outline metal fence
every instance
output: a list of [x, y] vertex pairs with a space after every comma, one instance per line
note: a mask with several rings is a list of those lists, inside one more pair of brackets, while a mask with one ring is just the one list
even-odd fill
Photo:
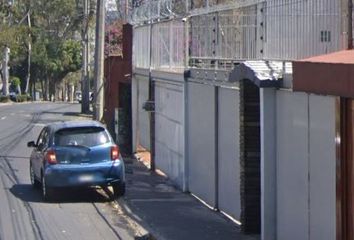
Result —
[[225, 62], [231, 60], [236, 60], [257, 59], [257, 10], [255, 6], [249, 7], [219, 12], [210, 14], [191, 17], [191, 26], [190, 57], [192, 64], [205, 63], [210, 59], [222, 60]]
[[150, 25], [144, 25], [146, 26], [142, 26], [134, 28], [133, 43], [133, 66], [140, 68], [149, 68], [150, 66]]
[[186, 39], [185, 34], [185, 24], [180, 21], [167, 21], [169, 22], [164, 22], [153, 25], [152, 36], [153, 41], [152, 50], [152, 67], [155, 69], [168, 69], [171, 71], [177, 71], [185, 67], [185, 58], [186, 54], [185, 49], [185, 43]]
[[341, 41], [341, 17], [339, 1], [329, 0], [293, 1], [268, 0], [265, 6], [264, 12], [266, 21], [265, 22], [266, 34], [264, 38], [265, 53], [264, 58], [269, 59], [291, 60], [304, 58], [316, 55], [323, 54], [339, 50], [343, 48]]
[[[145, 20], [153, 20], [162, 14], [161, 3], [168, 7], [164, 11], [175, 17], [165, 22], [153, 22], [152, 67], [157, 68], [179, 68], [184, 66], [188, 55], [189, 67], [218, 68], [226, 68], [233, 67], [233, 63], [248, 60], [271, 60], [290, 61], [336, 51], [343, 49], [341, 23], [341, 10], [339, 1], [329, 0], [249, 0], [197, 1], [160, 0], [161, 1], [151, 1], [149, 7], [150, 15], [145, 15]], [[135, 52], [142, 58], [146, 56], [147, 48], [146, 40], [135, 40], [142, 49]], [[177, 9], [189, 9], [188, 14], [182, 11], [179, 19], [172, 7], [179, 2]], [[186, 17], [188, 25], [188, 32], [182, 20], [182, 16]], [[136, 63], [145, 66], [147, 62], [137, 58]], [[147, 38], [147, 34], [137, 33], [135, 37]], [[154, 3], [157, 10], [153, 10]], [[188, 51], [185, 44], [188, 43]], [[142, 7], [139, 11], [144, 12]]]
[[174, 18], [178, 18], [183, 16], [187, 13], [188, 1], [172, 0], [152, 0], [148, 1], [141, 1], [138, 7], [132, 8], [129, 21], [135, 25], [140, 25], [149, 22], [159, 21], [165, 19]]
[[134, 53], [133, 66], [140, 68], [150, 68], [150, 31], [152, 31], [152, 43], [151, 47], [152, 51], [151, 60], [151, 67], [154, 69], [167, 69], [170, 71], [178, 71], [186, 66], [186, 49], [185, 24], [180, 21], [170, 21], [153, 24], [141, 26], [134, 29], [134, 38], [133, 49]]

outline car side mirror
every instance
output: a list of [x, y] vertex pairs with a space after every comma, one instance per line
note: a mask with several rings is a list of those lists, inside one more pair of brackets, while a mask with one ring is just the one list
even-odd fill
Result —
[[34, 141], [31, 141], [27, 143], [27, 147], [36, 147], [36, 145]]

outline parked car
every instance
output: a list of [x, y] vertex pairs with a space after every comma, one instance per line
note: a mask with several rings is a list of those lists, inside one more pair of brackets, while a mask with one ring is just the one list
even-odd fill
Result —
[[90, 91], [89, 94], [89, 99], [90, 103], [93, 103], [94, 97], [94, 93]]
[[79, 102], [80, 104], [82, 100], [82, 92], [80, 91], [76, 91], [75, 94], [75, 100]]
[[30, 157], [30, 174], [31, 184], [35, 187], [41, 187], [43, 199], [50, 200], [55, 192], [56, 188], [83, 187], [98, 186], [103, 187], [112, 186], [113, 190], [112, 197], [118, 197], [124, 195], [125, 191], [125, 169], [123, 160], [118, 147], [114, 142], [109, 133], [103, 125], [95, 121], [88, 120], [86, 121], [72, 121], [49, 124], [42, 129], [36, 142], [34, 141], [28, 142], [27, 146], [34, 148]]
[[17, 100], [17, 93], [13, 91], [9, 92], [9, 94], [10, 100], [15, 101]]

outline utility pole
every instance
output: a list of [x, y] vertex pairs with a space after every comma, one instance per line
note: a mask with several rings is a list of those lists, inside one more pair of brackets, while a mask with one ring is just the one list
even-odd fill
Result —
[[83, 45], [82, 52], [83, 63], [82, 70], [82, 76], [81, 87], [82, 93], [81, 112], [84, 113], [88, 113], [89, 111], [89, 97], [90, 99], [89, 92], [90, 87], [89, 78], [89, 71], [88, 67], [89, 63], [89, 46], [88, 35], [89, 15], [88, 17], [89, 11], [88, 0], [84, 0], [83, 10], [84, 18], [84, 22], [82, 32], [82, 47]]
[[2, 68], [3, 87], [2, 91], [3, 95], [8, 96], [9, 94], [9, 75], [8, 64], [10, 56], [10, 48], [7, 46], [6, 45], [3, 51]]
[[98, 121], [102, 120], [103, 114], [104, 84], [103, 80], [104, 76], [104, 43], [105, 21], [105, 0], [97, 0], [96, 24], [96, 30], [95, 53], [95, 75], [94, 102], [95, 100], [94, 109], [94, 119]]

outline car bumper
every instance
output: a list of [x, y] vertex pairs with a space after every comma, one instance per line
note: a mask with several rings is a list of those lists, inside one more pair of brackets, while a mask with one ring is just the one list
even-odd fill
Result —
[[49, 187], [69, 187], [92, 186], [107, 186], [113, 183], [118, 182], [125, 182], [124, 165], [121, 161], [116, 161], [112, 162], [94, 164], [68, 165], [64, 164], [50, 165], [46, 167], [45, 171], [46, 185]]

